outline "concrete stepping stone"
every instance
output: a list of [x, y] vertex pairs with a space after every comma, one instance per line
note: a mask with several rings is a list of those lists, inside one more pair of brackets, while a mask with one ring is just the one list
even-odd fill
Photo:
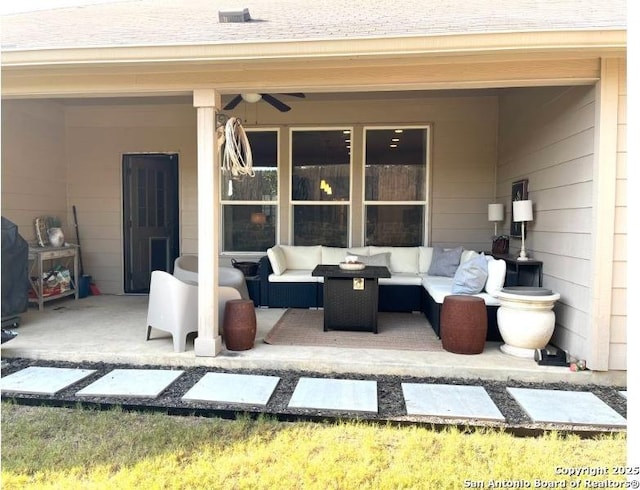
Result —
[[206, 373], [181, 399], [191, 401], [202, 401], [245, 404], [266, 406], [274, 391], [280, 379], [278, 376], [249, 375], [222, 373]]
[[10, 375], [6, 376], [1, 379], [1, 391], [8, 393], [43, 394], [52, 395], [93, 374], [96, 370], [69, 368], [41, 367], [31, 366]]
[[601, 426], [626, 426], [626, 419], [592, 393], [584, 392], [519, 388], [511, 388], [506, 389], [534, 422], [543, 422], [565, 424]]
[[300, 378], [288, 404], [289, 408], [300, 408], [363, 412], [378, 412], [377, 384], [375, 381], [330, 379], [322, 378], [304, 378]]
[[402, 383], [402, 388], [408, 415], [426, 415], [444, 417], [505, 421], [505, 418], [483, 387], [458, 385], [432, 384]]
[[114, 369], [109, 373], [76, 393], [76, 396], [119, 396], [149, 398], [156, 398], [184, 372], [180, 370], [162, 370], [140, 369]]

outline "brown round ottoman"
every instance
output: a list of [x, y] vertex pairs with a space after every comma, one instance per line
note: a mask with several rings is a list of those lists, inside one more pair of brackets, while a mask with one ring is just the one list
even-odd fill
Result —
[[450, 352], [461, 354], [478, 354], [483, 352], [488, 328], [486, 306], [483, 299], [475, 296], [455, 295], [450, 295], [445, 297], [441, 311], [440, 326], [441, 339], [443, 348]]
[[223, 324], [223, 337], [227, 350], [238, 351], [251, 349], [254, 345], [256, 334], [256, 321], [255, 308], [252, 300], [238, 299], [234, 300], [230, 300], [226, 302]]

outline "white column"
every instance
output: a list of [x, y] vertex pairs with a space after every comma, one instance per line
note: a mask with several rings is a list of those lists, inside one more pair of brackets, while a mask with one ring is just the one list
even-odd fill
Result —
[[216, 111], [220, 104], [220, 95], [214, 89], [198, 89], [193, 92], [193, 103], [197, 110], [197, 170], [198, 192], [198, 335], [193, 344], [196, 356], [215, 356], [221, 351], [222, 343], [220, 332], [218, 309], [218, 283], [219, 267], [218, 263], [219, 249], [218, 235], [220, 216], [219, 187], [219, 171], [220, 165], [215, 136]]
[[612, 296], [613, 288], [614, 246], [616, 215], [616, 172], [618, 129], [619, 59], [602, 58], [601, 63], [601, 79], [596, 85], [596, 107], [595, 118], [593, 192], [594, 199], [592, 245], [593, 268], [592, 285], [592, 313], [590, 329], [587, 336], [588, 348], [586, 358], [588, 368], [592, 370], [605, 371], [609, 370], [609, 362], [611, 335]]

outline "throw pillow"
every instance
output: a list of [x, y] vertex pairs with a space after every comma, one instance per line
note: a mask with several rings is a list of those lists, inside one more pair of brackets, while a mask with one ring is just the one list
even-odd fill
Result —
[[476, 257], [461, 264], [458, 268], [454, 276], [452, 288], [452, 294], [474, 295], [482, 292], [488, 277], [488, 270], [487, 261], [482, 253]]
[[460, 263], [460, 258], [463, 250], [462, 246], [450, 249], [443, 249], [439, 247], [434, 247], [432, 260], [427, 274], [433, 276], [453, 277]]
[[506, 276], [506, 262], [501, 259], [497, 260], [490, 256], [486, 256], [488, 271], [488, 276], [485, 287], [485, 291], [495, 298], [501, 290], [503, 288]]
[[276, 245], [274, 247], [267, 249], [267, 255], [270, 261], [273, 271], [275, 275], [280, 275], [287, 269], [287, 265], [286, 258], [284, 252], [280, 246]]
[[392, 255], [388, 252], [368, 256], [362, 255], [351, 255], [356, 257], [358, 261], [363, 263], [369, 266], [384, 266], [390, 269], [390, 255]]

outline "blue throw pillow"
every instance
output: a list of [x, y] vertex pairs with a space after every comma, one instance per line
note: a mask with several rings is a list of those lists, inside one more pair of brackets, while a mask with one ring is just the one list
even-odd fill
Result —
[[432, 260], [427, 274], [433, 276], [453, 277], [460, 263], [460, 259], [463, 249], [462, 247], [458, 247], [446, 250], [436, 246], [433, 251]]
[[488, 266], [484, 253], [474, 258], [461, 264], [458, 268], [454, 276], [452, 288], [452, 294], [473, 295], [482, 292], [488, 277]]

